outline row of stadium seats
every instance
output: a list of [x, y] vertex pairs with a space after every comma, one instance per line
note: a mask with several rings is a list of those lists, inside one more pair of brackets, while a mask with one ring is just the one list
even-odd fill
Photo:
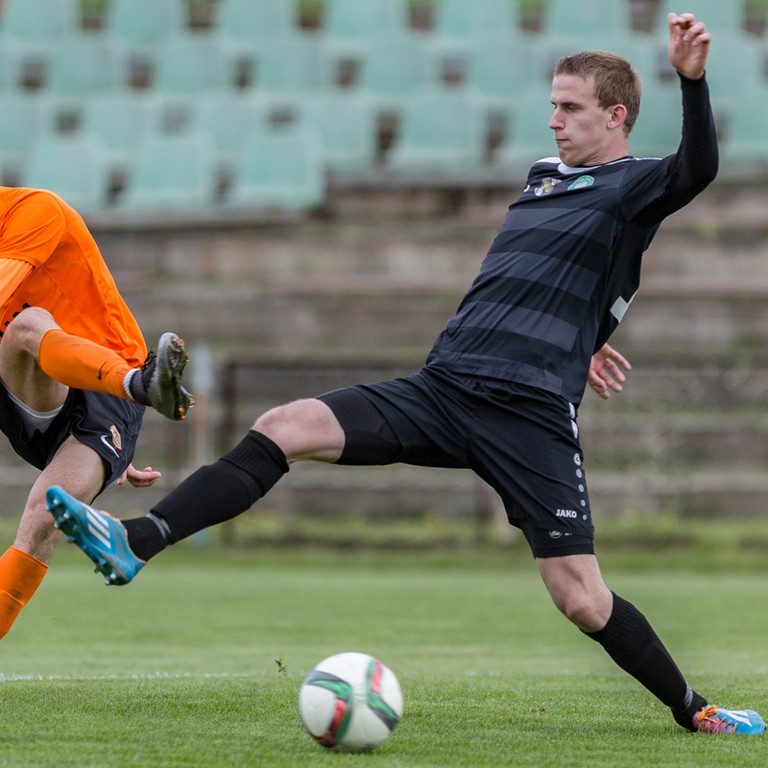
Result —
[[[190, 26], [192, 0], [99, 0], [87, 4], [99, 6], [97, 26], [115, 38], [130, 44], [149, 45]], [[206, 25], [223, 36], [245, 43], [262, 42], [301, 26], [299, 10], [302, 0], [211, 0], [206, 4], [214, 9]], [[542, 0], [543, 12], [537, 28], [544, 36], [579, 38], [595, 34], [610, 35], [631, 31], [635, 26], [631, 0]], [[342, 44], [361, 42], [371, 34], [402, 31], [410, 27], [410, 0], [322, 0], [320, 26], [332, 39]], [[70, 34], [84, 25], [82, 16], [83, 0], [4, 0], [0, 17], [0, 36], [3, 42], [24, 42], [37, 43]], [[517, 0], [432, 0], [431, 30], [446, 40], [463, 40], [478, 34], [482, 36], [490, 32], [523, 29], [522, 14]], [[747, 0], [691, 0], [686, 6], [721, 34], [742, 33], [747, 29]], [[665, 35], [667, 6], [660, 2], [652, 6], [653, 19], [642, 28]]]
[[[386, 147], [382, 141], [382, 122], [373, 102], [353, 91], [341, 91], [308, 97], [296, 111], [281, 115], [247, 93], [214, 92], [192, 99], [169, 102], [146, 92], [118, 91], [90, 99], [79, 123], [60, 131], [51, 104], [43, 94], [0, 95], [0, 109], [16, 118], [0, 122], [0, 173], [5, 184], [52, 188], [84, 212], [120, 210], [193, 211], [212, 207], [308, 209], [322, 203], [328, 179], [349, 183], [399, 181], [471, 183], [494, 177], [518, 184], [534, 159], [556, 153], [551, 132], [547, 127], [552, 108], [539, 86], [519, 91], [516, 98], [493, 110], [474, 91], [457, 87], [424, 89], [403, 111]], [[680, 92], [675, 83], [648, 94], [630, 141], [630, 150], [637, 156], [658, 156], [674, 151], [680, 136]], [[750, 98], [727, 128], [721, 142], [724, 164], [745, 173], [768, 174], [768, 144], [764, 136], [768, 100], [754, 101]]]
[[[50, 187], [77, 199], [82, 210], [141, 208], [144, 202], [159, 209], [260, 206], [311, 207], [323, 199], [326, 175], [387, 174], [403, 177], [466, 173], [491, 169], [520, 175], [535, 158], [553, 153], [547, 93], [552, 64], [560, 54], [588, 46], [571, 38], [522, 34], [510, 0], [440, 0], [444, 16], [436, 17], [439, 38], [387, 25], [402, 14], [402, 0], [327, 0], [326, 27], [343, 28], [333, 15], [346, 7], [348, 24], [365, 9], [379, 8], [378, 27], [362, 47], [338, 46], [327, 35], [304, 32], [295, 25], [295, 0], [218, 0], [217, 24], [193, 33], [181, 23], [184, 0], [110, 0], [101, 32], [82, 34], [57, 26], [40, 53], [28, 53], [19, 22], [11, 23], [20, 5], [38, 8], [48, 3], [52, 21], [71, 18], [71, 0], [5, 0], [0, 21], [0, 43], [15, 28], [15, 44], [0, 47], [0, 107], [15, 118], [0, 123], [0, 172], [3, 182]], [[760, 129], [767, 122], [755, 113], [768, 103], [764, 50], [755, 37], [727, 35], [713, 47], [708, 72], [726, 160], [750, 173], [763, 172], [768, 150]], [[668, 68], [663, 40], [624, 31], [610, 34], [611, 48], [626, 56], [643, 73], [644, 91], [641, 115], [629, 146], [635, 155], [660, 155], [675, 150], [680, 130], [680, 95], [675, 78]], [[568, 8], [601, 10], [592, 27], [615, 22], [620, 0], [567, 0], [563, 6], [552, 0], [549, 13]], [[123, 14], [123, 29], [142, 12], [173, 20], [159, 33], [126, 35], [116, 44], [117, 19]], [[282, 175], [274, 160], [279, 150], [260, 160], [254, 154], [266, 139], [287, 143], [295, 144]], [[136, 88], [133, 75], [137, 52], [143, 47], [144, 64], [151, 60], [152, 76]], [[162, 163], [156, 157], [183, 157], [195, 147], [197, 160]], [[77, 179], [67, 153], [92, 170]], [[502, 5], [512, 15], [502, 34], [498, 27]], [[29, 64], [38, 73], [34, 88], [25, 87]], [[482, 29], [486, 34], [459, 39], [459, 31]], [[356, 65], [342, 74], [338, 62], [351, 58]], [[453, 7], [454, 38], [445, 20]], [[713, 6], [734, 10], [735, 4], [718, 1]], [[233, 48], [235, 30], [247, 34]], [[268, 8], [279, 21], [268, 26]], [[186, 177], [197, 167], [197, 182]], [[709, 0], [691, 0], [702, 8]]]

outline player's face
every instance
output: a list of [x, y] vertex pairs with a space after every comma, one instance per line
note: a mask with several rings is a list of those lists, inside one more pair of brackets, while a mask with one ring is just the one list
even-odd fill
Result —
[[593, 78], [586, 80], [580, 76], [569, 74], [559, 74], [553, 78], [551, 97], [554, 110], [549, 126], [553, 131], [560, 159], [567, 165], [574, 167], [595, 165], [615, 160], [626, 154], [626, 141], [621, 126], [616, 127], [616, 113], [613, 107], [601, 108], [594, 93]]

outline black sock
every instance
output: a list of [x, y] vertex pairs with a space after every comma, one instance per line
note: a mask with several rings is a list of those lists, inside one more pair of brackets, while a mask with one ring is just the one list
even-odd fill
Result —
[[682, 726], [690, 730], [695, 730], [692, 721], [693, 714], [707, 704], [706, 700], [691, 689], [668, 652], [642, 613], [632, 604], [614, 594], [613, 611], [605, 627], [595, 633], [585, 633], [600, 644], [619, 666], [634, 677], [661, 701], [672, 710], [673, 717]]
[[257, 500], [267, 493], [289, 469], [284, 454], [274, 442], [261, 433], [250, 431], [234, 449], [214, 463], [198, 469], [152, 508], [150, 514], [141, 518], [122, 521], [125, 526], [132, 551], [141, 559], [148, 560], [171, 543], [177, 542], [201, 530], [233, 518], [250, 508]]

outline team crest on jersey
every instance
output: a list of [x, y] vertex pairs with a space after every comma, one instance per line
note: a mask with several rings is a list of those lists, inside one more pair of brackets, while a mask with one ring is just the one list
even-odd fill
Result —
[[540, 184], [535, 190], [535, 195], [540, 196], [547, 195], [551, 193], [557, 184], [562, 180], [554, 178], [548, 177], [542, 180]]
[[110, 432], [112, 440], [113, 445], [118, 451], [122, 449], [122, 440], [121, 435], [119, 431], [113, 424], [110, 428]]
[[568, 191], [581, 188], [589, 187], [593, 185], [595, 181], [594, 177], [587, 175], [582, 175], [573, 182], [568, 186]]

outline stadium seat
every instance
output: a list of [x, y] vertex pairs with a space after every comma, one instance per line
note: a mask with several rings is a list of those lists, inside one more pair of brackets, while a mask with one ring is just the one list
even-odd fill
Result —
[[222, 203], [224, 208], [233, 210], [276, 209], [291, 211], [310, 209], [322, 203], [325, 196], [325, 176], [319, 139], [314, 133], [294, 128], [277, 132], [253, 135], [244, 149], [236, 176]]
[[300, 27], [296, 0], [219, 0], [213, 27], [214, 31], [220, 36], [237, 44], [250, 47], [293, 33]]
[[711, 46], [707, 63], [706, 75], [710, 90], [713, 108], [725, 118], [736, 109], [736, 104], [744, 104], [743, 95], [750, 95], [757, 100], [759, 94], [764, 94], [768, 83], [765, 70], [768, 51], [757, 39], [745, 37], [739, 40], [731, 38], [720, 40]]
[[190, 114], [190, 128], [207, 133], [211, 139], [216, 155], [217, 165], [220, 171], [229, 175], [233, 172], [246, 143], [252, 135], [261, 133], [269, 129], [269, 108], [250, 91], [223, 90], [202, 94], [193, 101]]
[[477, 38], [469, 50], [467, 79], [470, 86], [474, 87], [491, 106], [506, 106], [520, 91], [539, 83], [544, 97], [551, 82], [551, 70], [546, 59], [545, 52], [539, 42], [519, 37], [508, 39], [493, 35], [488, 38]]
[[721, 141], [721, 171], [723, 176], [737, 179], [755, 176], [762, 178], [768, 177], [768, 144], [765, 127], [768, 123], [768, 95], [764, 91], [761, 98], [755, 98], [753, 93], [743, 94], [741, 103], [737, 104], [732, 113]]
[[209, 91], [234, 87], [234, 82], [225, 53], [214, 37], [206, 33], [188, 32], [176, 32], [167, 37], [161, 47], [156, 60], [156, 70], [153, 82], [154, 90], [166, 97], [191, 97]]
[[105, 14], [103, 32], [129, 67], [131, 80], [143, 85], [151, 79], [161, 45], [171, 34], [185, 31], [188, 26], [187, 5], [186, 0], [110, 0]]
[[77, 0], [4, 0], [0, 17], [0, 47], [6, 55], [13, 58], [23, 85], [38, 87], [45, 82], [52, 52], [57, 44], [78, 31], [79, 18]]
[[676, 152], [681, 139], [682, 125], [682, 95], [678, 83], [660, 84], [651, 88], [647, 82], [644, 83], [639, 116], [629, 137], [629, 152], [636, 157], [661, 157]]
[[374, 106], [364, 95], [342, 91], [338, 91], [314, 96], [300, 107], [299, 118], [302, 124], [317, 131], [321, 142], [321, 154], [324, 166], [329, 170], [343, 173], [369, 170], [375, 165], [378, 145], [377, 121]]
[[597, 35], [603, 35], [606, 40], [606, 47], [610, 49], [610, 35], [614, 33], [625, 33], [631, 31], [630, 3], [625, 0], [569, 0], [548, 0], [542, 23], [542, 33], [549, 38], [559, 38], [574, 39], [593, 38]]
[[424, 90], [405, 108], [401, 127], [385, 159], [385, 163], [388, 168], [404, 172], [413, 171], [417, 173], [425, 171], [448, 172], [477, 168], [485, 162], [487, 129], [485, 105], [476, 93], [458, 88], [436, 87]]
[[410, 28], [406, 0], [326, 0], [323, 30], [335, 55], [342, 58], [349, 57], [357, 59], [363, 54], [369, 41], [384, 34], [399, 34]]
[[109, 44], [102, 36], [93, 34], [78, 34], [64, 39], [54, 47], [50, 65], [49, 75], [45, 86], [56, 106], [58, 119], [63, 126], [77, 123], [89, 98], [122, 84], [123, 71]]
[[81, 214], [86, 215], [104, 210], [109, 206], [110, 178], [105, 156], [98, 141], [93, 137], [83, 133], [65, 135], [49, 133], [34, 144], [20, 179], [20, 185], [51, 190], [61, 197]]
[[433, 27], [437, 44], [442, 47], [466, 47], [479, 37], [487, 39], [493, 36], [512, 38], [521, 33], [518, 5], [507, 0], [441, 0], [435, 6], [435, 21]]
[[13, 90], [0, 94], [0, 114], [12, 115], [13, 119], [0, 120], [0, 175], [4, 184], [12, 184], [22, 171], [30, 151], [41, 136], [55, 129], [53, 104], [45, 94]]
[[124, 179], [144, 136], [156, 123], [159, 101], [152, 92], [124, 88], [101, 92], [88, 99], [83, 108], [80, 130], [96, 138], [102, 144], [111, 172], [116, 179]]
[[329, 87], [333, 84], [333, 60], [321, 37], [297, 33], [281, 40], [269, 43], [261, 49], [256, 79], [251, 88], [257, 96], [277, 110], [294, 110], [301, 101], [322, 89]]
[[557, 157], [557, 148], [552, 130], [548, 126], [553, 113], [553, 107], [550, 102], [548, 92], [536, 87], [518, 95], [510, 105], [507, 112], [507, 132], [505, 140], [495, 153], [493, 159], [493, 166], [523, 177], [535, 161], [544, 157]]
[[127, 176], [124, 192], [118, 200], [116, 210], [124, 212], [140, 212], [157, 214], [198, 212], [209, 209], [215, 204], [218, 184], [213, 146], [207, 136], [193, 131], [186, 131], [179, 134], [151, 130], [143, 139], [138, 147], [133, 164]]
[[372, 100], [380, 111], [399, 115], [404, 107], [416, 93], [427, 87], [436, 85], [440, 79], [439, 61], [433, 50], [421, 36], [408, 33], [394, 35], [387, 35], [372, 39], [361, 58], [357, 81], [358, 88]]
[[257, 64], [261, 46], [294, 34], [299, 30], [298, 6], [295, 0], [219, 0], [212, 31], [222, 47], [226, 49], [236, 72], [240, 73], [239, 79], [246, 85], [252, 81]]

